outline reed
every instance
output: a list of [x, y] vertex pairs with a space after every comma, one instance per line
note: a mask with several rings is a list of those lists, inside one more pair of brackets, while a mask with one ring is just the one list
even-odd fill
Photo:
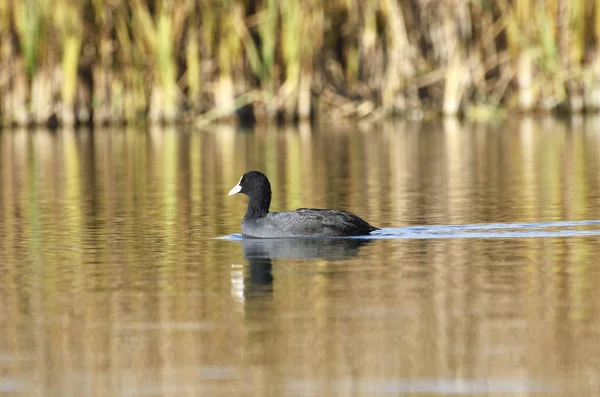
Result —
[[279, 118], [291, 121], [316, 116], [374, 119], [391, 114], [422, 114], [426, 109], [449, 115], [489, 113], [494, 110], [593, 112], [600, 108], [600, 61], [597, 54], [600, 37], [600, 2], [581, 0], [509, 0], [436, 2], [383, 0], [365, 2], [356, 0], [244, 0], [140, 0], [128, 1], [7, 0], [0, 3], [0, 117], [3, 125], [57, 122], [65, 124], [98, 123], [172, 122], [182, 120], [219, 121], [237, 114], [263, 120]]

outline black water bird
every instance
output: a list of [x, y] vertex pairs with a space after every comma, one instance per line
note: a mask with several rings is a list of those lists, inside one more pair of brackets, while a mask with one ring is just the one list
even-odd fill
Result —
[[249, 198], [248, 208], [242, 222], [242, 235], [250, 237], [267, 238], [290, 237], [355, 236], [366, 235], [378, 229], [356, 215], [345, 211], [326, 209], [300, 208], [295, 211], [275, 212], [268, 212], [271, 200], [271, 187], [267, 177], [259, 171], [249, 171], [243, 175], [237, 185], [229, 191], [230, 196], [239, 193], [245, 193]]

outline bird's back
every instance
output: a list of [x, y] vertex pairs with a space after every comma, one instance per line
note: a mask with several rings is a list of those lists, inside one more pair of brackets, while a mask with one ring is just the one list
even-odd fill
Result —
[[378, 229], [354, 214], [345, 211], [325, 209], [300, 208], [295, 211], [275, 212], [269, 213], [264, 217], [256, 219], [244, 219], [242, 226], [242, 231], [244, 235], [256, 237], [287, 237], [310, 236], [354, 236], [365, 235]]

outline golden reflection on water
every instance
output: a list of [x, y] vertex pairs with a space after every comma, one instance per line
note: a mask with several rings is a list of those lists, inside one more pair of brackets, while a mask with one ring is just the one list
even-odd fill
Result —
[[249, 168], [265, 170], [273, 185], [273, 210], [313, 207], [344, 208], [383, 228], [425, 225], [600, 219], [600, 126], [597, 118], [566, 122], [526, 119], [498, 124], [466, 125], [453, 121], [434, 123], [389, 122], [369, 128], [267, 128], [250, 132], [222, 126], [206, 133], [173, 128], [36, 131], [2, 131], [0, 137], [0, 392], [66, 396], [147, 395], [362, 395], [414, 393], [433, 395], [442, 393], [523, 395], [554, 390], [559, 395], [593, 395], [600, 387], [600, 303], [599, 238], [593, 237], [488, 239], [376, 240], [357, 246], [250, 245], [212, 238], [238, 232], [247, 201], [241, 196], [227, 197], [227, 192]]

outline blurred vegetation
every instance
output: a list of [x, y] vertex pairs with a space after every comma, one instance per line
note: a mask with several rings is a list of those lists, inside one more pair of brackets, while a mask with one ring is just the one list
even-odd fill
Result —
[[39, 123], [131, 123], [139, 120], [164, 121], [190, 120], [208, 122], [233, 116], [261, 120], [278, 118], [290, 121], [325, 114], [331, 118], [348, 117], [375, 119], [392, 114], [407, 114], [415, 118], [430, 110], [451, 114], [487, 114], [501, 108], [535, 111], [595, 112], [600, 105], [600, 68], [596, 51], [600, 34], [600, 0], [464, 0], [431, 2], [420, 0], [332, 0], [277, 1], [273, 0], [80, 0], [7, 0], [0, 2], [0, 117], [3, 125]]

